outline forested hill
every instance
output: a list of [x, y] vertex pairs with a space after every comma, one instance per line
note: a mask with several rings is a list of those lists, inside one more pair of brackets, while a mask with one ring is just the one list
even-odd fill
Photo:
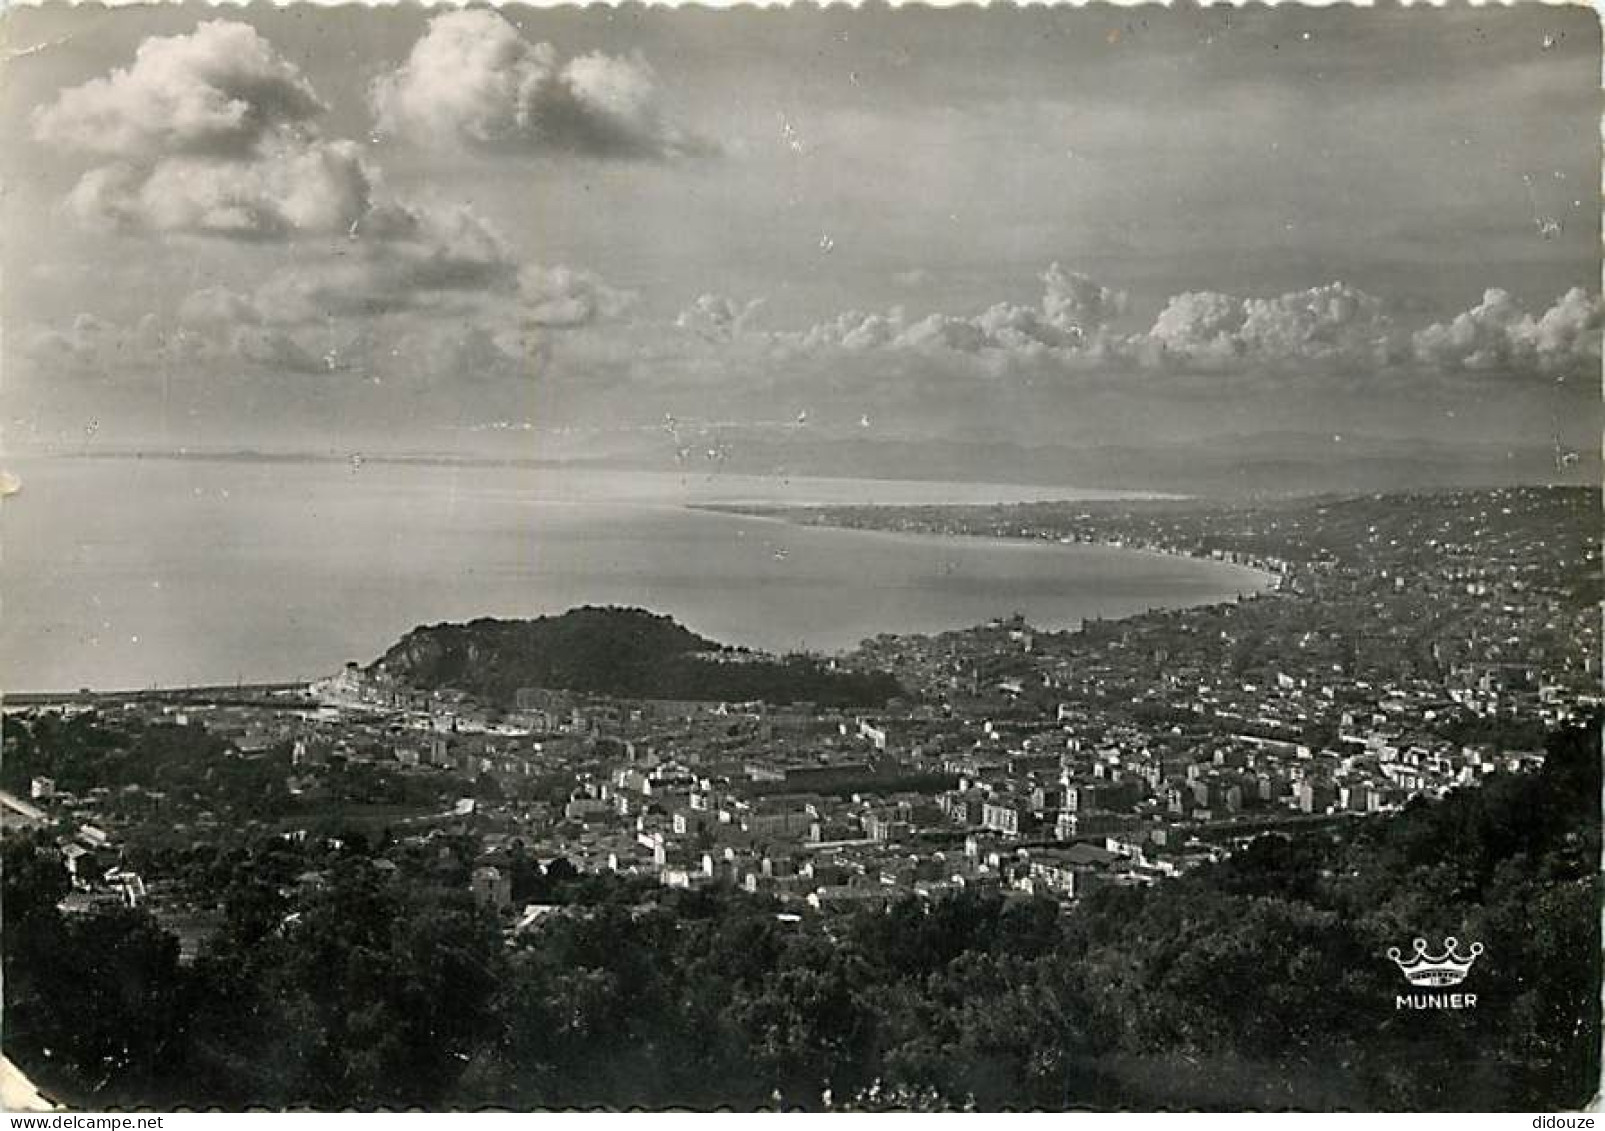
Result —
[[413, 629], [371, 666], [421, 690], [457, 688], [502, 705], [511, 705], [520, 687], [539, 687], [622, 697], [722, 701], [812, 702], [823, 706], [880, 706], [901, 691], [891, 675], [835, 671], [813, 658], [798, 656], [774, 659], [726, 647], [695, 634], [668, 617], [635, 608], [585, 606], [555, 616], [524, 620], [479, 619], [465, 624], [440, 624]]

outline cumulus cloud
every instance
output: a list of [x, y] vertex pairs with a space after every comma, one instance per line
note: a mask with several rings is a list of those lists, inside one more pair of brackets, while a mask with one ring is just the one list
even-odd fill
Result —
[[1185, 292], [1171, 297], [1160, 312], [1147, 336], [1155, 343], [1175, 355], [1208, 360], [1228, 360], [1238, 355], [1237, 332], [1243, 324], [1244, 316], [1241, 300], [1218, 292]]
[[115, 322], [90, 313], [81, 313], [61, 328], [33, 327], [24, 339], [24, 351], [38, 373], [94, 377], [124, 382], [161, 377], [211, 381], [242, 375], [303, 374], [331, 375], [351, 371], [366, 372], [372, 363], [391, 365], [387, 344], [410, 339], [408, 335], [433, 332], [437, 325], [424, 319], [402, 324], [384, 337], [385, 349], [366, 330], [346, 325], [282, 325], [266, 321], [253, 296], [216, 286], [195, 291], [181, 302], [175, 320], [168, 321], [149, 313], [132, 323]]
[[1060, 331], [1090, 334], [1099, 327], [1112, 321], [1125, 311], [1127, 300], [1126, 293], [1105, 288], [1085, 274], [1066, 271], [1055, 261], [1042, 276], [1044, 291], [1042, 310], [1046, 322]]
[[477, 323], [425, 326], [407, 337], [406, 344], [410, 365], [418, 377], [427, 382], [447, 380], [489, 380], [529, 375], [542, 354], [539, 348], [512, 329], [498, 329]]
[[94, 315], [85, 312], [78, 314], [66, 327], [32, 326], [22, 337], [23, 355], [37, 362], [60, 367], [73, 367], [95, 363], [106, 339], [117, 332], [115, 327]]
[[317, 356], [288, 333], [277, 329], [255, 326], [238, 326], [231, 335], [230, 350], [234, 357], [249, 364], [278, 372], [309, 374], [325, 373], [336, 367], [332, 362]]
[[261, 314], [250, 297], [222, 286], [212, 286], [190, 293], [180, 304], [178, 316], [181, 325], [200, 328], [256, 323], [261, 321]]
[[[466, 316], [488, 301], [507, 303], [527, 326], [570, 328], [620, 314], [633, 298], [590, 274], [565, 267], [520, 267], [503, 239], [468, 207], [426, 206], [386, 197], [378, 175], [353, 142], [320, 138], [314, 120], [325, 108], [298, 70], [247, 25], [214, 20], [185, 35], [146, 39], [131, 66], [67, 91], [34, 116], [36, 137], [111, 160], [86, 172], [64, 202], [68, 212], [86, 225], [128, 232], [182, 233], [239, 240], [282, 240], [305, 236], [346, 236], [337, 254], [307, 256], [273, 275], [250, 295], [212, 290], [191, 295], [180, 314], [183, 325], [294, 326], [413, 310]], [[532, 131], [547, 143], [598, 153], [669, 146], [674, 136], [657, 118], [650, 75], [638, 62], [587, 55], [558, 68], [548, 45], [530, 46], [503, 18], [484, 11], [438, 16], [405, 69], [380, 84], [394, 113], [407, 117], [441, 114], [488, 143], [506, 129]], [[300, 365], [292, 343], [264, 330], [237, 337], [233, 353], [290, 368]], [[451, 77], [441, 99], [418, 103], [444, 67]], [[504, 124], [475, 114], [492, 112], [500, 99], [514, 116]]]
[[411, 291], [495, 290], [512, 286], [517, 269], [510, 249], [498, 232], [466, 205], [447, 208], [393, 208], [374, 214], [371, 264], [398, 287]]
[[[213, 20], [189, 34], [146, 39], [130, 66], [62, 93], [33, 117], [35, 138], [97, 158], [64, 202], [67, 212], [86, 224], [132, 233], [182, 233], [244, 242], [324, 237], [251, 286], [209, 286], [182, 299], [170, 334], [152, 319], [124, 328], [86, 314], [64, 329], [39, 329], [24, 344], [30, 358], [60, 372], [134, 373], [141, 358], [173, 357], [283, 373], [324, 373], [377, 366], [415, 379], [436, 362], [446, 371], [520, 372], [549, 349], [545, 331], [567, 331], [621, 315], [635, 298], [588, 272], [564, 266], [521, 266], [505, 240], [469, 207], [412, 202], [390, 197], [355, 143], [320, 136], [315, 120], [325, 108], [298, 70], [244, 24]], [[657, 125], [648, 74], [630, 61], [585, 56], [553, 71], [588, 118], [563, 120], [565, 144], [591, 148], [647, 144], [636, 131]], [[409, 342], [407, 359], [394, 345]]]
[[725, 296], [707, 293], [699, 296], [692, 305], [677, 314], [675, 326], [710, 341], [729, 341], [746, 330], [752, 318], [763, 305], [764, 299], [754, 299], [744, 303]]
[[634, 295], [610, 286], [593, 274], [563, 266], [549, 267], [529, 264], [519, 272], [519, 291], [522, 302], [524, 319], [531, 325], [553, 328], [571, 328], [590, 324], [602, 318], [614, 318], [625, 312], [633, 302]]
[[780, 335], [780, 343], [806, 351], [835, 348], [857, 352], [893, 346], [907, 329], [907, 320], [900, 307], [884, 313], [849, 310], [814, 325], [801, 333]]
[[137, 160], [177, 153], [208, 156], [243, 156], [272, 131], [309, 122], [325, 109], [306, 79], [248, 24], [221, 20], [202, 23], [191, 34], [145, 39], [132, 65], [62, 92], [56, 100], [32, 115], [33, 134], [39, 141], [99, 156]]
[[1043, 296], [1036, 306], [1000, 302], [975, 315], [931, 314], [911, 320], [900, 307], [883, 313], [847, 311], [786, 339], [787, 344], [800, 349], [838, 348], [855, 352], [887, 348], [979, 354], [1032, 356], [1052, 352], [1103, 356], [1113, 344], [1107, 325], [1125, 311], [1126, 294], [1105, 287], [1085, 275], [1069, 271], [1054, 262], [1041, 277]]
[[[527, 265], [518, 271], [492, 232], [476, 229], [470, 213], [457, 214], [465, 229], [455, 242], [430, 235], [414, 245], [400, 239], [356, 247], [350, 256], [291, 267], [274, 275], [249, 294], [214, 285], [189, 294], [179, 306], [179, 325], [205, 335], [223, 356], [234, 356], [255, 365], [307, 372], [345, 368], [367, 371], [371, 363], [418, 380], [445, 379], [468, 372], [488, 377], [525, 373], [552, 350], [551, 332], [565, 332], [623, 315], [635, 296], [610, 285], [592, 273], [561, 266]], [[300, 344], [310, 337], [336, 342], [330, 349], [309, 349]], [[425, 216], [420, 222], [425, 231], [439, 221]]]
[[1455, 316], [1451, 321], [1431, 324], [1412, 335], [1412, 345], [1416, 358], [1423, 363], [1449, 370], [1486, 371], [1524, 371], [1561, 376], [1597, 370], [1601, 354], [1601, 334], [1605, 321], [1605, 309], [1599, 296], [1591, 296], [1579, 287], [1570, 290], [1545, 311], [1535, 316], [1507, 291], [1491, 287], [1477, 305]]
[[345, 142], [275, 143], [250, 161], [183, 156], [163, 159], [146, 168], [119, 162], [88, 171], [67, 197], [68, 211], [84, 225], [128, 231], [182, 232], [242, 239], [278, 238], [298, 234], [333, 234], [347, 231], [371, 210], [372, 174], [361, 161], [355, 144]]
[[[1451, 321], [1411, 334], [1385, 300], [1340, 281], [1270, 296], [1243, 297], [1216, 291], [1190, 291], [1168, 298], [1145, 331], [1119, 328], [1129, 306], [1125, 294], [1054, 264], [1042, 276], [1042, 296], [1036, 303], [999, 302], [974, 314], [847, 310], [800, 330], [758, 333], [743, 324], [740, 302], [704, 295], [675, 322], [750, 371], [754, 356], [804, 386], [820, 383], [817, 401], [858, 384], [853, 396], [892, 395], [892, 387], [908, 385], [944, 399], [1058, 387], [1092, 395], [1114, 394], [1160, 379], [1174, 393], [1214, 395], [1226, 390], [1351, 389], [1372, 381], [1396, 389], [1414, 380], [1439, 391], [1446, 371], [1476, 369], [1562, 374], [1598, 369], [1605, 309], [1598, 297], [1576, 288], [1544, 311], [1530, 313], [1504, 292], [1490, 292], [1482, 304]], [[694, 371], [713, 372], [716, 362], [698, 358]], [[655, 372], [673, 373], [673, 365], [658, 365]], [[747, 352], [741, 358], [729, 349], [738, 344]]]
[[485, 295], [511, 295], [516, 287], [518, 266], [504, 240], [469, 208], [444, 209], [394, 208], [375, 213], [372, 226], [354, 236], [344, 255], [299, 263], [274, 275], [257, 289], [252, 305], [263, 320], [276, 323], [295, 323], [475, 303]]
[[1384, 357], [1392, 327], [1379, 298], [1339, 282], [1269, 299], [1247, 299], [1244, 304], [1245, 318], [1239, 335], [1249, 354], [1269, 357], [1320, 360], [1375, 360]]
[[137, 364], [152, 357], [167, 346], [167, 338], [154, 315], [146, 315], [131, 325], [115, 323], [89, 312], [79, 312], [64, 328], [35, 327], [25, 340], [25, 352], [37, 359], [52, 359], [87, 366], [108, 366], [121, 362]]
[[[546, 343], [530, 338], [532, 328], [569, 327], [621, 312], [632, 297], [590, 274], [561, 267], [520, 269], [500, 236], [467, 208], [422, 209], [395, 207], [374, 211], [373, 236], [355, 235], [338, 256], [304, 258], [270, 275], [252, 291], [213, 285], [192, 292], [178, 304], [177, 325], [197, 358], [241, 362], [246, 368], [290, 372], [373, 372], [425, 381], [464, 373], [508, 374], [541, 353]], [[500, 362], [487, 364], [486, 342], [495, 346]]]
[[561, 62], [551, 44], [530, 42], [498, 12], [476, 9], [438, 14], [400, 67], [374, 81], [369, 94], [378, 129], [420, 144], [553, 152], [605, 158], [662, 158], [706, 152], [708, 146], [665, 120], [660, 110], [655, 75], [641, 57], [622, 58], [592, 53]]
[[36, 371], [59, 375], [135, 377], [180, 364], [202, 360], [211, 355], [206, 343], [180, 328], [169, 327], [151, 312], [130, 323], [119, 323], [89, 312], [81, 312], [59, 327], [34, 325], [22, 331], [22, 355], [34, 363]]
[[452, 272], [465, 262], [483, 263], [501, 254], [499, 242], [456, 214], [385, 198], [379, 174], [354, 142], [320, 137], [315, 120], [325, 108], [299, 71], [246, 24], [212, 20], [186, 35], [148, 38], [139, 48], [133, 65], [64, 92], [33, 116], [35, 139], [112, 160], [86, 171], [65, 201], [67, 213], [87, 225], [130, 232], [184, 233], [244, 240], [343, 235], [372, 244], [395, 244], [420, 274]]
[[239, 239], [263, 239], [346, 231], [373, 211], [377, 178], [352, 142], [320, 139], [314, 123], [325, 107], [298, 69], [247, 24], [210, 20], [186, 35], [147, 38], [138, 49], [132, 65], [63, 92], [32, 116], [35, 140], [107, 160], [85, 172], [65, 202], [67, 213], [88, 226], [127, 231], [181, 232]]
[[1601, 354], [1601, 332], [1605, 322], [1605, 302], [1597, 295], [1591, 296], [1581, 288], [1571, 288], [1529, 326], [1523, 326], [1524, 338], [1535, 352], [1543, 369], [1558, 371], [1577, 366], [1586, 369], [1597, 369]]
[[1387, 362], [1397, 353], [1395, 329], [1381, 299], [1344, 283], [1336, 282], [1269, 298], [1242, 298], [1217, 292], [1188, 292], [1171, 297], [1138, 347], [1149, 346], [1148, 356], [1162, 361], [1208, 368], [1229, 365], [1251, 367], [1295, 361], [1357, 366]]
[[[1002, 342], [988, 334], [979, 319], [939, 314], [931, 314], [900, 331], [891, 341], [893, 345], [909, 348], [937, 348], [960, 352], [977, 352], [989, 348], [1003, 348]], [[861, 340], [867, 336], [865, 331], [876, 332], [882, 323], [867, 320], [857, 327], [853, 336]]]

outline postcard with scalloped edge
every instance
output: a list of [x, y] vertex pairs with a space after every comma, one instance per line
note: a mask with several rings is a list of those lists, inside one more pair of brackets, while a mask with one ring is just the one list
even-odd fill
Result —
[[809, 6], [80, 5], [44, 0], [3, 14], [0, 489], [3, 1106], [14, 1111], [1459, 1112], [1579, 1112], [1595, 1103], [1601, 1066], [1601, 400], [1600, 17], [1587, 7]]

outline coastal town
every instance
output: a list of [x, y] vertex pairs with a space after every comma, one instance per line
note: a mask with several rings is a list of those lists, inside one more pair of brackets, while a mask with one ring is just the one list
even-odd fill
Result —
[[816, 917], [967, 890], [1072, 903], [1103, 887], [1157, 884], [1258, 839], [1360, 819], [1543, 764], [1543, 736], [1600, 706], [1598, 490], [1512, 488], [1262, 503], [1047, 503], [989, 507], [841, 508], [785, 511], [790, 520], [912, 532], [1101, 544], [1229, 561], [1261, 571], [1263, 588], [1236, 601], [1043, 631], [1014, 616], [933, 636], [880, 635], [827, 662], [834, 671], [891, 674], [902, 692], [874, 706], [636, 698], [530, 685], [499, 702], [452, 686], [420, 687], [380, 665], [355, 664], [301, 686], [12, 697], [5, 715], [5, 826], [51, 836], [70, 882], [64, 912], [124, 903], [148, 908], [192, 957], [220, 922], [227, 869], [278, 844], [288, 860], [274, 879], [286, 908], [322, 885], [328, 856], [353, 837], [366, 838], [371, 863], [399, 881], [445, 868], [515, 936], [560, 909], [554, 879], [608, 874], [663, 888], [724, 888], [773, 897], [784, 917]]

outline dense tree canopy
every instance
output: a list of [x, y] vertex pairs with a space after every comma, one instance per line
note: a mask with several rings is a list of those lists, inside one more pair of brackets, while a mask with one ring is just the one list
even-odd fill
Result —
[[383, 655], [373, 666], [422, 691], [453, 687], [505, 706], [512, 706], [519, 688], [534, 687], [635, 698], [699, 701], [809, 702], [825, 706], [881, 706], [902, 691], [890, 674], [835, 670], [813, 658], [799, 655], [775, 659], [732, 650], [692, 633], [671, 619], [639, 609], [586, 606], [557, 616], [523, 620], [479, 619], [466, 624], [441, 624], [416, 628]]

